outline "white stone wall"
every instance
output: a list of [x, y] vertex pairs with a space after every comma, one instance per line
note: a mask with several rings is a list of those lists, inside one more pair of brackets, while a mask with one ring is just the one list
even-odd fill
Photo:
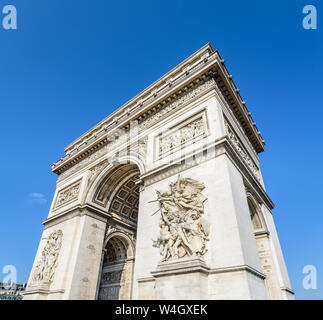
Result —
[[[32, 270], [34, 270], [36, 264], [41, 258], [42, 250], [46, 243], [46, 239], [50, 233], [56, 230], [62, 230], [63, 234], [62, 241], [62, 246], [58, 258], [58, 265], [56, 269], [54, 279], [49, 288], [49, 294], [42, 295], [43, 299], [94, 299], [96, 291], [100, 264], [101, 260], [103, 242], [106, 223], [102, 221], [86, 215], [76, 215], [74, 217], [45, 229], [40, 243]], [[31, 272], [27, 291], [34, 289], [30, 285], [32, 274]], [[27, 294], [24, 299], [36, 298], [32, 295]]]
[[[224, 115], [241, 140], [243, 145], [255, 163], [259, 166], [259, 160], [257, 155], [216, 90], [212, 91], [184, 106], [175, 113], [147, 128], [141, 137], [147, 136], [146, 158], [137, 161], [143, 183], [140, 194], [132, 299], [268, 299], [284, 299], [294, 297], [289, 293], [290, 283], [272, 216], [267, 206], [262, 205], [262, 210], [269, 233], [266, 244], [269, 248], [272, 265], [271, 281], [266, 281], [266, 288], [262, 269], [246, 196], [246, 181], [250, 178], [241, 172], [244, 165], [249, 171], [247, 163], [238, 164], [239, 150], [233, 149], [227, 153], [224, 147], [222, 152], [216, 151], [216, 144], [220, 141], [227, 144]], [[29, 286], [25, 299], [95, 299], [97, 290], [108, 213], [106, 208], [95, 207], [91, 198], [99, 181], [107, 171], [114, 167], [111, 163], [101, 171], [92, 186], [88, 185], [89, 169], [105, 160], [116, 150], [109, 150], [80, 168], [70, 176], [58, 182], [53, 201], [36, 257], [33, 269], [40, 258], [48, 235], [53, 231], [60, 229], [63, 233], [63, 242], [59, 255], [58, 266], [48, 292], [35, 289], [34, 294], [28, 294]], [[207, 245], [208, 250], [204, 257], [208, 271], [157, 276], [153, 274], [161, 258], [159, 248], [153, 247], [153, 241], [158, 237], [159, 231], [160, 211], [153, 215], [159, 208], [158, 202], [149, 202], [157, 199], [156, 190], [161, 191], [168, 190], [171, 183], [176, 181], [179, 173], [185, 178], [191, 178], [206, 184], [203, 193], [206, 197], [204, 217], [210, 222], [210, 233]], [[203, 125], [203, 133], [195, 143], [188, 142], [184, 152], [179, 145], [171, 154], [160, 152], [160, 146], [171, 133], [199, 119]], [[84, 204], [91, 204], [95, 208], [100, 209], [100, 214], [94, 214], [83, 208]], [[260, 178], [257, 183], [263, 186], [260, 170]], [[237, 153], [237, 158], [232, 157], [232, 153]]]

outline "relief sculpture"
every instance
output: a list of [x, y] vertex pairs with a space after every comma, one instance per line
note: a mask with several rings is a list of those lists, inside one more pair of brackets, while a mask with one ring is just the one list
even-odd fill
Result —
[[42, 252], [41, 257], [36, 266], [32, 278], [32, 283], [38, 283], [42, 282], [51, 283], [53, 280], [58, 261], [58, 257], [62, 243], [62, 238], [63, 234], [61, 230], [58, 230], [51, 233], [48, 238], [45, 246]]
[[170, 184], [170, 190], [163, 192], [157, 191], [158, 200], [160, 208], [161, 216], [159, 225], [160, 229], [160, 233], [156, 241], [153, 241], [155, 246], [159, 247], [162, 257], [162, 261], [180, 258], [187, 256], [203, 256], [206, 252], [206, 241], [208, 240], [210, 225], [208, 221], [203, 217], [204, 211], [204, 202], [208, 199], [200, 192], [205, 188], [204, 184], [190, 178], [182, 178], [179, 176], [177, 181]]

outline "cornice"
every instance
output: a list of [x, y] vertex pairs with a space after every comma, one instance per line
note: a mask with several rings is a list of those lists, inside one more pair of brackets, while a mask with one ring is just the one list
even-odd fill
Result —
[[46, 229], [62, 222], [68, 220], [77, 216], [87, 215], [97, 219], [103, 222], [105, 222], [109, 219], [114, 222], [116, 222], [125, 227], [132, 229], [135, 227], [135, 224], [130, 221], [126, 221], [117, 217], [113, 216], [107, 211], [103, 208], [98, 206], [91, 203], [87, 203], [85, 204], [78, 204], [59, 213], [51, 216], [42, 222], [45, 229]]
[[210, 269], [210, 274], [226, 273], [239, 272], [244, 271], [253, 274], [253, 275], [258, 277], [263, 280], [266, 278], [265, 274], [255, 269], [248, 265], [237, 265], [239, 266], [226, 267], [220, 268]]
[[253, 119], [249, 111], [246, 106], [246, 102], [242, 98], [240, 94], [240, 90], [236, 86], [233, 80], [232, 76], [228, 71], [226, 66], [218, 51], [214, 52], [217, 56], [217, 60], [220, 61], [219, 67], [220, 69], [215, 79], [217, 82], [218, 86], [229, 105], [234, 114], [243, 128], [247, 137], [255, 149], [257, 153], [263, 152], [265, 147], [265, 142], [261, 135], [261, 132], [257, 128], [256, 123]]
[[140, 123], [153, 114], [158, 112], [193, 88], [197, 87], [211, 77], [215, 80], [221, 92], [237, 118], [252, 145], [257, 152], [263, 152], [265, 144], [259, 132], [236, 87], [224, 64], [224, 61], [219, 54], [218, 51], [214, 51], [210, 44], [207, 44], [132, 99], [111, 114], [71, 144], [65, 148], [66, 155], [51, 166], [55, 173], [59, 174], [90, 154], [96, 149], [106, 144], [111, 140], [114, 140], [118, 130], [129, 130], [131, 121], [137, 121]]
[[[184, 158], [181, 154], [178, 158], [174, 158], [171, 163], [161, 165], [146, 172], [139, 177], [144, 182], [144, 186], [148, 186], [170, 176], [176, 175], [184, 170], [191, 168], [204, 162], [224, 154], [227, 156], [240, 172], [244, 181], [264, 204], [271, 210], [274, 208], [274, 204], [257, 178], [233, 145], [228, 136], [223, 136], [215, 141], [202, 147], [202, 148], [194, 150], [194, 152], [185, 154]], [[200, 154], [202, 156], [196, 156]]]

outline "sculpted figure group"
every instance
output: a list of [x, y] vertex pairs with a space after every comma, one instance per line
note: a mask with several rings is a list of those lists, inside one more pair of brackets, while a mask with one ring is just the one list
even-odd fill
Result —
[[187, 256], [202, 256], [207, 252], [206, 243], [209, 233], [209, 222], [203, 217], [204, 211], [204, 202], [208, 199], [200, 192], [205, 188], [204, 184], [189, 178], [182, 178], [179, 176], [176, 182], [170, 184], [170, 190], [163, 192], [157, 192], [161, 215], [160, 224], [160, 233], [158, 239], [153, 243], [159, 247], [162, 257], [162, 261], [166, 261], [170, 259], [175, 259]]
[[63, 234], [61, 230], [56, 230], [50, 234], [47, 240], [46, 244], [42, 252], [42, 255], [35, 268], [32, 279], [33, 283], [45, 282], [49, 283], [53, 281], [55, 270], [57, 265], [59, 252], [62, 244], [62, 238]]

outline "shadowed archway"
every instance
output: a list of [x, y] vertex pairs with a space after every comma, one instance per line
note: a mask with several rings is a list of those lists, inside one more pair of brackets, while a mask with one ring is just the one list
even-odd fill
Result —
[[126, 300], [132, 298], [133, 273], [135, 258], [135, 243], [137, 228], [137, 223], [139, 204], [140, 187], [137, 183], [139, 178], [139, 171], [138, 166], [131, 164], [117, 166], [104, 177], [100, 182], [94, 196], [93, 202], [105, 208], [110, 217], [107, 222], [106, 235], [101, 262], [101, 271], [99, 277], [97, 295], [97, 299], [102, 300], [116, 300], [121, 299]]

